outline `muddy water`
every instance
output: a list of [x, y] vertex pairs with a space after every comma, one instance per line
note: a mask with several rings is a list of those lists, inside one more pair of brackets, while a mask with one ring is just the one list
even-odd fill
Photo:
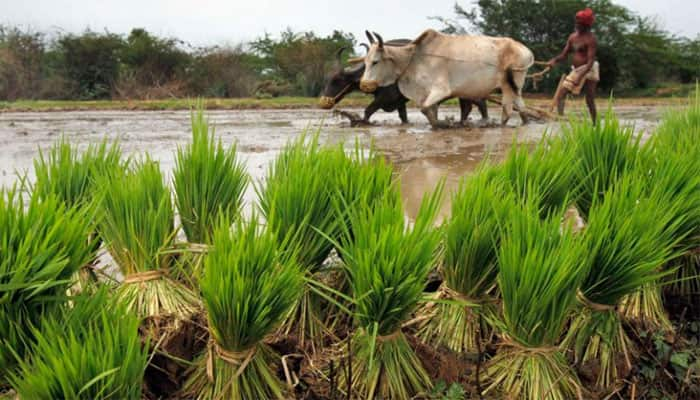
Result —
[[[424, 193], [435, 185], [441, 177], [445, 177], [447, 191], [456, 187], [460, 177], [472, 170], [487, 153], [499, 158], [515, 137], [518, 141], [535, 141], [546, 131], [556, 132], [560, 130], [558, 123], [540, 124], [535, 123], [520, 128], [518, 118], [511, 121], [512, 127], [466, 128], [432, 131], [423, 116], [415, 110], [409, 113], [410, 125], [400, 126], [397, 114], [377, 113], [373, 118], [375, 126], [351, 128], [346, 120], [321, 110], [248, 110], [244, 111], [211, 111], [207, 113], [216, 130], [217, 135], [227, 144], [237, 143], [240, 154], [247, 163], [248, 171], [257, 182], [264, 179], [266, 167], [286, 143], [306, 129], [315, 129], [323, 125], [320, 137], [323, 142], [353, 141], [358, 137], [364, 144], [374, 139], [376, 147], [394, 163], [401, 177], [403, 195], [409, 217], [414, 216]], [[185, 111], [142, 112], [120, 111], [86, 112], [0, 113], [0, 186], [8, 186], [17, 180], [17, 173], [28, 172], [31, 180], [33, 158], [37, 156], [39, 149], [46, 149], [63, 134], [81, 147], [105, 138], [120, 139], [125, 153], [129, 155], [140, 156], [147, 152], [155, 159], [160, 161], [163, 171], [169, 174], [174, 166], [174, 153], [178, 146], [188, 142], [190, 133], [189, 113]], [[653, 129], [662, 110], [650, 107], [623, 107], [615, 110], [624, 122], [634, 123], [638, 130], [648, 132]], [[458, 109], [441, 109], [441, 118], [458, 118]], [[255, 197], [252, 188], [246, 195], [246, 202], [252, 205]], [[443, 216], [449, 205], [449, 196], [445, 197]], [[499, 118], [497, 109], [490, 110], [492, 118]]]

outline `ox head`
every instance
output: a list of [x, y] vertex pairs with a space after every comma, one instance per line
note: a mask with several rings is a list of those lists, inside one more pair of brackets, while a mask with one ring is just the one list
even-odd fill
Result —
[[367, 55], [365, 58], [365, 70], [360, 83], [360, 89], [367, 93], [372, 93], [379, 87], [394, 84], [398, 79], [401, 73], [395, 62], [393, 55], [394, 49], [386, 46], [382, 37], [376, 33], [372, 34], [368, 31], [365, 32], [370, 42], [370, 47]]
[[359, 89], [359, 82], [364, 70], [364, 59], [356, 60], [348, 68], [343, 68], [342, 63], [342, 52], [347, 49], [343, 47], [336, 52], [337, 62], [337, 66], [334, 71], [330, 76], [319, 100], [320, 107], [324, 109], [330, 109], [343, 99], [345, 95], [355, 90]]

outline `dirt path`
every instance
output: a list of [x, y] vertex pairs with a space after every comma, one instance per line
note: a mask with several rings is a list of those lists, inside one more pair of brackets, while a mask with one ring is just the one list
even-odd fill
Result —
[[[424, 192], [435, 184], [441, 176], [447, 176], [447, 190], [454, 188], [462, 175], [471, 170], [489, 152], [497, 158], [513, 139], [531, 141], [536, 140], [546, 131], [557, 132], [560, 128], [558, 123], [536, 124], [520, 127], [517, 118], [510, 122], [516, 127], [498, 127], [431, 131], [424, 117], [415, 110], [409, 112], [410, 125], [401, 126], [396, 114], [378, 113], [372, 118], [376, 126], [351, 128], [347, 121], [333, 116], [327, 111], [303, 109], [290, 110], [207, 111], [207, 115], [215, 126], [217, 135], [227, 144], [236, 143], [250, 173], [256, 181], [264, 178], [266, 167], [286, 143], [305, 129], [316, 129], [323, 124], [321, 141], [334, 143], [340, 141], [353, 142], [356, 137], [366, 144], [374, 138], [377, 148], [396, 164], [401, 175], [403, 192], [409, 217], [414, 215]], [[120, 137], [125, 154], [138, 156], [146, 152], [159, 161], [164, 171], [169, 173], [174, 165], [174, 152], [178, 145], [186, 144], [190, 137], [189, 113], [185, 111], [78, 111], [74, 112], [46, 112], [0, 113], [0, 186], [10, 185], [17, 180], [15, 171], [28, 171], [32, 175], [32, 160], [38, 153], [39, 148], [46, 149], [64, 133], [72, 142], [82, 145], [98, 141], [105, 137], [113, 139]], [[650, 106], [625, 106], [616, 108], [617, 115], [624, 121], [634, 123], [637, 129], [648, 132], [656, 123], [663, 110]], [[454, 108], [441, 109], [441, 117], [458, 118], [458, 110]], [[254, 192], [249, 190], [245, 198], [249, 203], [254, 201]], [[498, 109], [491, 109], [491, 118], [498, 118]]]

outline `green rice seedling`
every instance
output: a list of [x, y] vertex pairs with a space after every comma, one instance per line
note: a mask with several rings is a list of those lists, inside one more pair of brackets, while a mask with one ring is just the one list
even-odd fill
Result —
[[451, 208], [451, 215], [444, 230], [444, 258], [440, 271], [444, 282], [436, 294], [437, 302], [427, 304], [420, 314], [431, 316], [421, 328], [419, 334], [424, 341], [437, 345], [444, 345], [457, 352], [475, 352], [479, 349], [480, 341], [489, 335], [489, 328], [481, 314], [491, 314], [494, 310], [492, 294], [498, 273], [496, 252], [500, 241], [499, 226], [503, 224], [510, 209], [517, 206], [516, 201], [509, 190], [506, 181], [500, 179], [498, 174], [494, 179], [490, 175], [490, 165], [484, 163], [474, 175], [462, 180], [459, 187], [452, 197]]
[[601, 197], [616, 181], [623, 174], [637, 167], [637, 163], [644, 161], [648, 148], [641, 143], [641, 136], [635, 136], [633, 126], [622, 126], [610, 108], [604, 118], [594, 125], [584, 120], [573, 121], [569, 124], [564, 126], [562, 135], [563, 145], [574, 152], [576, 164], [575, 180], [578, 182], [576, 200], [576, 204], [583, 217], [587, 219], [592, 204], [594, 200]]
[[[256, 188], [259, 199], [260, 208], [268, 223], [280, 239], [281, 243], [285, 241], [300, 249], [297, 255], [299, 264], [304, 268], [307, 278], [321, 279], [323, 263], [334, 246], [329, 238], [335, 238], [340, 225], [337, 213], [334, 209], [333, 197], [339, 192], [336, 187], [337, 177], [348, 165], [348, 160], [342, 148], [321, 147], [318, 142], [318, 132], [310, 137], [303, 133], [296, 141], [288, 143], [274, 162], [269, 167], [265, 184]], [[302, 296], [282, 327], [281, 332], [287, 335], [296, 328], [296, 334], [302, 347], [307, 343], [307, 339], [312, 338], [311, 345], [315, 348], [319, 341], [329, 332], [325, 320], [323, 301], [306, 285]], [[292, 237], [291, 242], [285, 239]]]
[[27, 346], [33, 342], [33, 329], [41, 326], [44, 317], [51, 314], [65, 301], [66, 291], [73, 283], [72, 278], [76, 271], [94, 257], [94, 250], [85, 240], [90, 230], [84, 222], [86, 216], [85, 209], [69, 208], [53, 195], [42, 199], [35, 195], [28, 200], [23, 198], [17, 186], [0, 192], [0, 386], [15, 365], [17, 357], [22, 358], [26, 356]]
[[[38, 158], [34, 160], [36, 179], [32, 189], [33, 195], [44, 199], [50, 196], [55, 196], [69, 207], [76, 206], [86, 208], [89, 212], [84, 221], [92, 227], [89, 236], [85, 238], [97, 252], [102, 242], [96, 229], [97, 221], [99, 217], [96, 182], [97, 178], [101, 176], [117, 176], [127, 165], [121, 161], [121, 149], [117, 142], [110, 144], [105, 140], [98, 144], [90, 144], [82, 153], [65, 138], [61, 138], [58, 142], [53, 145], [46, 154], [40, 150]], [[82, 268], [78, 274], [78, 287], [82, 288], [98, 280], [95, 272], [90, 268]], [[95, 260], [91, 260], [87, 265], [94, 264]]]
[[492, 384], [485, 391], [502, 391], [505, 396], [515, 399], [552, 400], [580, 398], [581, 390], [577, 377], [569, 366], [563, 353], [557, 346], [576, 298], [575, 294], [586, 265], [582, 260], [584, 247], [580, 239], [567, 227], [562, 228], [558, 216], [541, 219], [539, 206], [542, 200], [535, 187], [531, 185], [527, 201], [519, 208], [512, 211], [506, 223], [502, 226], [501, 243], [498, 253], [499, 273], [498, 282], [503, 304], [502, 317], [493, 321], [503, 334], [503, 344], [486, 369]]
[[[660, 265], [659, 269], [672, 270], [683, 261], [687, 259], [686, 252], [700, 245], [700, 163], [685, 154], [675, 154], [664, 148], [653, 148], [654, 157], [645, 168], [639, 168], [635, 171], [646, 183], [647, 191], [658, 192], [658, 196], [663, 196], [664, 205], [669, 202], [675, 204], [667, 210], [673, 213], [668, 220], [673, 224], [670, 236], [678, 241], [677, 247], [678, 253], [685, 256], [678, 260], [669, 260], [667, 267]], [[627, 320], [648, 329], [659, 329], [670, 332], [673, 328], [664, 308], [661, 296], [661, 281], [645, 285], [641, 289], [623, 299], [619, 310]], [[690, 269], [682, 266], [677, 274], [681, 280]], [[673, 276], [667, 278], [672, 280]]]
[[232, 232], [228, 221], [223, 219], [213, 234], [213, 250], [205, 256], [203, 277], [200, 282], [202, 294], [207, 312], [211, 340], [206, 353], [199, 360], [185, 388], [186, 398], [205, 399], [279, 399], [288, 398], [270, 365], [274, 359], [272, 352], [262, 340], [273, 333], [298, 300], [303, 288], [304, 271], [297, 264], [295, 254], [279, 243], [277, 235], [269, 226], [262, 227], [254, 214], [251, 222], [245, 224], [238, 220]]
[[35, 342], [31, 349], [32, 357], [20, 358], [17, 370], [11, 374], [10, 381], [19, 398], [41, 400], [64, 399], [114, 399], [137, 400], [142, 398], [142, 383], [148, 359], [148, 345], [144, 346], [138, 334], [139, 319], [127, 311], [125, 306], [109, 296], [105, 286], [88, 296], [83, 295], [73, 299], [71, 307], [64, 307], [65, 311], [54, 316], [46, 316], [40, 327], [34, 330]]
[[352, 390], [362, 398], [382, 398], [407, 399], [430, 388], [431, 382], [427, 373], [402, 332], [402, 326], [416, 309], [421, 298], [428, 273], [435, 266], [441, 235], [441, 231], [433, 226], [439, 208], [444, 182], [440, 182], [435, 192], [425, 197], [412, 227], [407, 226], [402, 203], [389, 192], [377, 201], [374, 207], [365, 207], [352, 212], [350, 216], [354, 235], [341, 250], [344, 254], [352, 296], [352, 315], [356, 329], [345, 352], [352, 352], [352, 376], [342, 375], [340, 387], [345, 387], [349, 378]]
[[[656, 154], [656, 158], [672, 163], [681, 163], [686, 170], [680, 172], [680, 179], [698, 175], [700, 152], [700, 90], [696, 90], [695, 97], [690, 99], [687, 107], [668, 110], [651, 138]], [[700, 234], [696, 231], [687, 238], [686, 243], [689, 247], [689, 253], [675, 263], [679, 267], [674, 275], [669, 277], [668, 291], [672, 294], [684, 297], [694, 296], [700, 293], [700, 272], [697, 254], [700, 254]], [[697, 202], [700, 195], [696, 194], [692, 199]], [[696, 206], [691, 203], [689, 206]]]
[[173, 185], [176, 196], [175, 200], [185, 235], [190, 243], [209, 244], [215, 226], [221, 215], [225, 215], [232, 222], [240, 216], [243, 202], [243, 196], [249, 181], [244, 163], [240, 161], [234, 145], [226, 149], [220, 141], [215, 140], [213, 127], [211, 131], [201, 108], [191, 115], [192, 142], [184, 147], [178, 147], [175, 160], [176, 164], [173, 176]]
[[500, 175], [510, 184], [515, 195], [520, 199], [525, 199], [529, 193], [528, 188], [532, 186], [536, 187], [541, 199], [540, 209], [543, 217], [558, 213], [564, 208], [570, 206], [569, 202], [573, 200], [579, 185], [579, 162], [574, 151], [570, 148], [560, 138], [552, 138], [545, 136], [531, 152], [529, 144], [519, 144], [514, 142], [503, 163], [494, 168], [494, 172]]
[[140, 317], [172, 318], [176, 321], [188, 320], [198, 309], [199, 302], [196, 295], [179, 283], [169, 278], [174, 261], [174, 255], [166, 250], [172, 247], [175, 235], [174, 216], [170, 193], [164, 182], [158, 163], [148, 159], [138, 163], [120, 179], [104, 180], [101, 206], [103, 213], [100, 223], [100, 231], [110, 253], [124, 278], [118, 289], [121, 298], [126, 302], [128, 309]]
[[580, 313], [573, 321], [562, 346], [573, 349], [576, 362], [584, 363], [592, 360], [600, 366], [596, 385], [606, 389], [620, 377], [616, 362], [619, 357], [623, 357], [627, 368], [631, 368], [631, 343], [623, 329], [617, 309], [622, 299], [648, 285], [652, 285], [669, 272], [658, 269], [667, 261], [675, 257], [676, 246], [680, 240], [676, 237], [677, 230], [684, 222], [677, 218], [679, 203], [670, 201], [663, 190], [648, 191], [645, 182], [633, 174], [628, 174], [619, 179], [616, 184], [607, 191], [602, 199], [594, 202], [584, 234], [587, 250], [589, 267], [576, 297], [583, 307]]
[[36, 179], [33, 189], [34, 194], [43, 198], [50, 196], [56, 196], [69, 206], [88, 204], [94, 204], [93, 199], [97, 195], [95, 184], [97, 177], [106, 175], [113, 176], [126, 166], [121, 160], [122, 154], [118, 141], [110, 144], [105, 140], [98, 144], [90, 144], [82, 153], [65, 138], [61, 138], [58, 142], [53, 145], [46, 154], [40, 150], [38, 158], [34, 160]]

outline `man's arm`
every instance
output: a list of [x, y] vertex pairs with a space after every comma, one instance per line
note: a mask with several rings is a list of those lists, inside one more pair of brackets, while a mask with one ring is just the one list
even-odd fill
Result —
[[550, 60], [547, 64], [550, 67], [552, 67], [558, 63], [564, 60], [568, 55], [571, 49], [571, 37], [569, 37], [564, 48], [560, 54]]

